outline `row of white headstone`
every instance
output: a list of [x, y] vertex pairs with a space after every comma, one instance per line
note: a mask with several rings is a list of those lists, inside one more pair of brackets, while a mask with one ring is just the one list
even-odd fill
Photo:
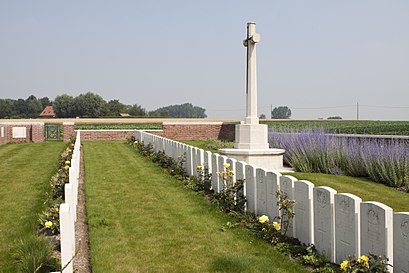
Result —
[[80, 145], [81, 145], [79, 132], [77, 132], [76, 139], [73, 150], [71, 162], [69, 170], [69, 183], [65, 183], [65, 202], [60, 205], [59, 214], [60, 212], [60, 232], [61, 254], [62, 273], [73, 273], [73, 258], [75, 254], [75, 223], [77, 219], [78, 190], [80, 170]]
[[377, 255], [387, 257], [393, 266], [390, 270], [401, 273], [409, 273], [409, 212], [400, 212], [394, 213], [392, 209], [384, 204], [372, 201], [364, 202], [359, 197], [349, 193], [340, 193], [329, 187], [315, 187], [313, 183], [301, 180], [272, 171], [267, 171], [227, 157], [175, 141], [141, 131], [136, 131], [135, 136], [136, 140], [152, 144], [155, 151], [164, 151], [166, 155], [175, 158], [185, 155], [186, 159], [184, 166], [188, 175], [197, 176], [196, 166], [206, 164], [212, 174], [212, 189], [216, 192], [223, 191], [223, 182], [217, 173], [224, 171], [224, 163], [230, 163], [230, 169], [234, 172], [236, 181], [240, 179], [245, 181], [246, 210], [259, 215], [268, 215], [271, 220], [281, 215], [276, 202], [276, 194], [278, 190], [286, 194], [289, 199], [295, 200], [295, 216], [290, 224], [287, 235], [297, 238], [303, 243], [315, 245], [318, 251], [326, 255], [331, 262], [340, 263], [350, 255], [357, 257], [371, 253]]

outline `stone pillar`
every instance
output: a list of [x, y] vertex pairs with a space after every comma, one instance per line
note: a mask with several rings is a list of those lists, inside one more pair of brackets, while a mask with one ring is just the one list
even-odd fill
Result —
[[75, 137], [75, 126], [74, 122], [64, 122], [63, 125], [63, 140], [67, 142], [68, 140], [69, 142], [71, 138]]

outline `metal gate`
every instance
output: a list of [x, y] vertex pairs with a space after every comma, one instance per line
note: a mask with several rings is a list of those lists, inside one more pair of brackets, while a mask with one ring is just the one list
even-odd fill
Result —
[[63, 139], [63, 128], [62, 124], [46, 124], [45, 123], [44, 134], [45, 141], [62, 141]]

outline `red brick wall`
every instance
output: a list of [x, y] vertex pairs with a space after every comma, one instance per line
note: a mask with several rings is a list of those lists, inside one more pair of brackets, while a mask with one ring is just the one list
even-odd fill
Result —
[[76, 133], [75, 132], [75, 124], [70, 122], [66, 122], [68, 123], [63, 123], [63, 141], [67, 141], [66, 142], [70, 141], [71, 138], [75, 137]]
[[170, 139], [177, 140], [201, 140], [212, 139], [231, 140], [235, 140], [235, 127], [236, 123], [208, 122], [210, 123], [163, 123], [163, 131], [148, 131], [153, 134], [162, 136]]
[[134, 135], [134, 131], [124, 130], [125, 131], [117, 130], [81, 130], [80, 133], [81, 141], [94, 140], [125, 140], [130, 137]]
[[32, 125], [31, 130], [31, 141], [36, 142], [44, 142], [44, 124], [34, 124], [36, 125]]
[[[0, 125], [0, 140], [0, 144], [6, 144], [7, 142], [6, 126], [7, 125]], [[3, 136], [1, 133], [1, 132], [3, 132]]]
[[[7, 125], [6, 130], [7, 137], [8, 143], [17, 143], [30, 142], [31, 140], [31, 129], [32, 125], [28, 124], [26, 125], [17, 124], [13, 125]], [[17, 128], [15, 127], [22, 127], [26, 128], [26, 137], [24, 138], [13, 138], [13, 128]]]

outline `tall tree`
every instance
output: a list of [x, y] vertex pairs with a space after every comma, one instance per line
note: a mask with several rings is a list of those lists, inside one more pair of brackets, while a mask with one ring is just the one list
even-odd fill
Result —
[[46, 106], [48, 106], [52, 105], [52, 104], [49, 98], [48, 97], [44, 97], [39, 99], [37, 99], [41, 102], [43, 110]]
[[74, 99], [73, 97], [66, 94], [62, 94], [64, 95], [57, 96], [54, 101], [53, 105], [54, 111], [57, 117], [62, 118], [76, 117], [76, 114], [74, 106]]
[[274, 108], [271, 113], [271, 118], [276, 119], [289, 119], [291, 116], [291, 109], [286, 106], [279, 106]]
[[205, 113], [206, 109], [196, 106], [194, 106], [190, 103], [184, 103], [186, 104], [176, 105], [172, 105], [164, 107], [159, 108], [149, 113], [150, 116], [164, 116], [182, 118], [206, 118], [207, 116]]
[[120, 100], [110, 100], [107, 104], [108, 111], [108, 115], [111, 116], [117, 116], [121, 113], [125, 113], [127, 110], [127, 106], [119, 101]]
[[83, 117], [98, 117], [103, 115], [106, 108], [105, 105], [106, 105], [106, 101], [100, 96], [91, 92], [87, 92], [86, 94], [81, 94], [75, 98], [74, 97], [74, 102], [77, 115]]
[[11, 118], [15, 116], [16, 116], [15, 107], [15, 101], [11, 99], [0, 99], [0, 118]]
[[146, 110], [139, 105], [137, 104], [132, 104], [134, 105], [129, 105], [127, 111], [129, 115], [134, 116], [146, 116]]
[[30, 95], [26, 100], [26, 117], [35, 118], [40, 114], [43, 109], [42, 104], [34, 95]]

